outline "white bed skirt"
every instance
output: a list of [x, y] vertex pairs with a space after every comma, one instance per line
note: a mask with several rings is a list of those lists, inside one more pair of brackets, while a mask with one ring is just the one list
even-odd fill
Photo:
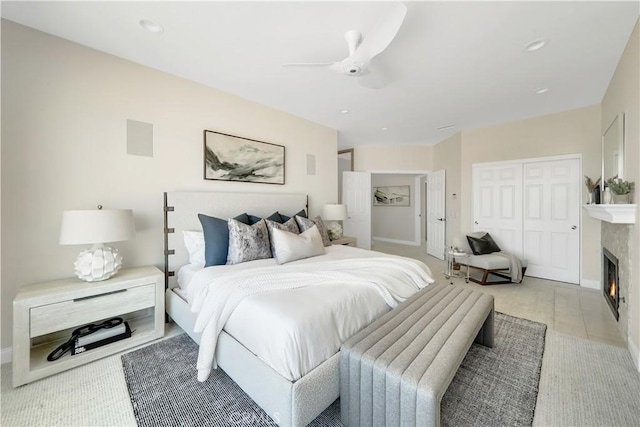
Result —
[[[339, 397], [339, 352], [294, 383], [283, 377], [223, 330], [220, 336], [216, 350], [216, 359], [220, 367], [280, 426], [306, 426]], [[196, 343], [200, 342], [201, 335], [193, 332], [193, 328], [197, 314], [191, 312], [188, 303], [171, 289], [166, 290], [166, 312]], [[196, 369], [192, 375], [197, 376]]]

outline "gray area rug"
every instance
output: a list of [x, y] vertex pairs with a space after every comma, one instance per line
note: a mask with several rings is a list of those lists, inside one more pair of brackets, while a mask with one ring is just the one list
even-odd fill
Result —
[[[139, 426], [274, 426], [273, 421], [220, 369], [214, 370], [206, 382], [198, 383], [196, 375], [197, 346], [185, 333], [124, 355], [122, 361], [135, 417]], [[442, 400], [441, 426], [532, 426], [536, 403], [544, 348], [546, 325], [496, 312], [495, 323], [495, 347], [491, 349], [473, 344]], [[310, 426], [341, 426], [338, 400], [312, 422]]]

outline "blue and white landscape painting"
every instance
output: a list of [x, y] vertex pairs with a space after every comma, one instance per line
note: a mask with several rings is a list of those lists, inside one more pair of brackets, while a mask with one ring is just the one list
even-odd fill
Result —
[[285, 150], [283, 146], [251, 140], [205, 130], [205, 179], [248, 182], [280, 184], [284, 184], [284, 160]]

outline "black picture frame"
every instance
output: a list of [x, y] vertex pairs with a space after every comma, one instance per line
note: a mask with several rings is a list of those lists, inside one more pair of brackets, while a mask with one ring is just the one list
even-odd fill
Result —
[[237, 136], [209, 130], [204, 130], [204, 180], [210, 180], [259, 183], [285, 185], [285, 146]]

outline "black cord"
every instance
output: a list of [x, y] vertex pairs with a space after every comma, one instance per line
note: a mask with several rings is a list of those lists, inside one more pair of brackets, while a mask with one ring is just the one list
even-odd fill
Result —
[[72, 349], [77, 338], [88, 335], [100, 329], [109, 329], [121, 324], [125, 321], [120, 317], [110, 319], [98, 324], [89, 324], [76, 329], [72, 333], [71, 338], [66, 342], [62, 344], [52, 351], [47, 357], [48, 362], [57, 360]]

